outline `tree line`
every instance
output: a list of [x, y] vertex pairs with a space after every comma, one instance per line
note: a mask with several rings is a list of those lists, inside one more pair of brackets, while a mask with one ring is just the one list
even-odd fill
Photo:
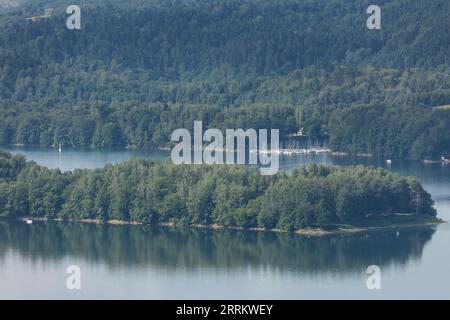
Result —
[[[0, 144], [18, 144], [50, 146], [63, 142], [66, 146], [157, 148], [167, 144], [172, 126], [187, 127], [196, 119], [218, 127], [226, 121], [228, 127], [278, 128], [286, 135], [302, 128], [311, 139], [328, 138], [334, 150], [355, 153], [372, 153], [379, 156], [436, 159], [450, 154], [450, 134], [444, 124], [449, 109], [433, 109], [450, 103], [450, 44], [448, 12], [450, 5], [446, 0], [428, 2], [412, 0], [381, 0], [377, 3], [382, 9], [383, 21], [381, 30], [368, 30], [365, 26], [367, 1], [310, 0], [198, 1], [114, 1], [109, 5], [93, 0], [83, 4], [83, 28], [78, 33], [65, 29], [64, 1], [36, 2], [0, 15]], [[24, 18], [41, 13], [50, 2], [56, 9], [52, 17], [32, 22]]]
[[367, 219], [380, 219], [398, 213], [416, 214], [431, 218], [436, 216], [432, 198], [423, 188], [418, 180], [412, 177], [404, 177], [381, 169], [360, 166], [347, 168], [329, 167], [314, 165], [299, 168], [290, 176], [283, 174], [271, 177], [261, 176], [257, 168], [242, 166], [174, 165], [167, 161], [159, 162], [137, 159], [95, 170], [80, 170], [62, 173], [58, 170], [51, 170], [5, 152], [0, 153], [0, 215], [6, 217], [39, 217], [81, 220], [94, 219], [105, 222], [111, 220], [149, 224], [172, 224], [274, 229], [293, 231], [308, 227], [324, 227], [337, 224], [350, 224]]

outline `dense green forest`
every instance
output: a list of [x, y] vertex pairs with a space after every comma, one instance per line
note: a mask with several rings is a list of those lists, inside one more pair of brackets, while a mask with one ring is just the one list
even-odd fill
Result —
[[308, 227], [325, 227], [340, 224], [353, 224], [370, 219], [382, 220], [394, 214], [401, 213], [415, 214], [424, 217], [434, 218], [436, 214], [430, 194], [425, 191], [418, 180], [412, 177], [403, 177], [378, 168], [370, 168], [361, 166], [346, 168], [328, 167], [314, 165], [297, 169], [291, 176], [281, 174], [271, 177], [261, 176], [257, 168], [242, 166], [174, 165], [169, 162], [156, 162], [140, 159], [131, 160], [117, 165], [108, 165], [102, 169], [92, 170], [78, 170], [66, 173], [42, 167], [33, 162], [26, 162], [22, 156], [0, 152], [0, 217], [38, 217], [69, 219], [95, 219], [101, 221], [116, 220], [149, 224], [171, 223], [185, 225], [215, 225], [230, 227], [274, 229], [293, 231]]
[[[436, 159], [450, 154], [450, 108], [436, 108], [450, 103], [450, 3], [446, 0], [381, 0], [376, 3], [382, 8], [382, 30], [367, 30], [366, 25], [368, 0], [273, 0], [99, 1], [82, 1], [82, 29], [70, 31], [65, 26], [67, 1], [25, 1], [0, 16], [0, 144], [15, 144], [53, 146], [61, 142], [66, 146], [157, 148], [168, 144], [172, 129], [193, 126], [193, 120], [202, 120], [207, 126], [221, 128], [279, 128], [284, 136], [303, 127], [310, 139], [325, 139], [333, 149], [353, 153], [370, 153], [381, 156], [420, 159]], [[50, 17], [31, 21], [25, 18], [40, 15], [49, 7], [56, 8]]]

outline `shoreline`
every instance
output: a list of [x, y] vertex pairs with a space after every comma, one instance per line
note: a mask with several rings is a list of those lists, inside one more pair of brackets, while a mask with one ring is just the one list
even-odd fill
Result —
[[[156, 152], [169, 152], [173, 149], [168, 146], [161, 146], [154, 148], [141, 148], [132, 146], [118, 147], [106, 148], [92, 147], [88, 146], [86, 147], [68, 147], [67, 150], [78, 150], [105, 151], [109, 150], [126, 151], [133, 151]], [[327, 154], [333, 157], [347, 157], [370, 158], [381, 158], [383, 157], [378, 157], [370, 153], [360, 153], [354, 154], [347, 152], [341, 151], [337, 151], [329, 150], [325, 152], [299, 152], [305, 149], [292, 149], [292, 151], [287, 150], [286, 148], [285, 152], [280, 152], [280, 154], [287, 155], [294, 155], [303, 154], [307, 155], [311, 154], [320, 154], [322, 153]], [[405, 160], [410, 161], [418, 162], [426, 165], [437, 164], [450, 164], [450, 159], [442, 159], [438, 160], [422, 159], [415, 160], [406, 158], [398, 158], [398, 160], [405, 161]], [[56, 147], [50, 146], [31, 145], [17, 144], [10, 144], [8, 145], [0, 145], [0, 149], [5, 148], [11, 147], [16, 148], [33, 148], [54, 149], [57, 151]]]
[[351, 234], [382, 231], [393, 229], [418, 227], [437, 226], [441, 224], [445, 224], [448, 222], [439, 218], [429, 219], [425, 221], [421, 222], [397, 223], [392, 225], [384, 226], [356, 226], [350, 225], [340, 226], [336, 225], [334, 229], [327, 230], [326, 228], [320, 227], [300, 229], [294, 231], [290, 231], [278, 229], [252, 228], [232, 227], [227, 227], [216, 224], [208, 225], [201, 225], [201, 224], [182, 226], [172, 222], [160, 223], [153, 225], [147, 224], [140, 222], [132, 222], [117, 220], [102, 221], [97, 219], [77, 219], [47, 218], [25, 217], [9, 218], [5, 217], [0, 219], [21, 221], [25, 223], [34, 222], [70, 222], [91, 224], [104, 225], [125, 225], [132, 226], [165, 227], [169, 228], [182, 227], [189, 229], [225, 230], [234, 230], [254, 232], [283, 233], [311, 237], [318, 237], [341, 234]]

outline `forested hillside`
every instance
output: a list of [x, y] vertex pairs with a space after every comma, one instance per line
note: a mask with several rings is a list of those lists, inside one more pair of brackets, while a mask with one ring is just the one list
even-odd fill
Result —
[[[366, 25], [368, 1], [352, 0], [273, 0], [101, 1], [82, 1], [82, 30], [68, 30], [65, 26], [65, 0], [53, 1], [22, 1], [23, 5], [0, 16], [0, 144], [66, 145], [71, 146], [156, 148], [167, 144], [172, 130], [179, 127], [191, 127], [194, 120], [202, 120], [210, 126], [279, 128], [285, 135], [302, 127], [312, 139], [327, 138], [333, 149], [355, 153], [372, 153], [383, 157], [439, 158], [450, 153], [450, 110], [438, 106], [450, 104], [450, 4], [447, 0], [423, 1], [411, 0], [377, 1], [382, 10], [382, 30], [367, 30]], [[55, 9], [50, 17], [29, 21], [27, 17], [41, 15], [49, 6]]]
[[[79, 170], [62, 174], [59, 170], [51, 170], [0, 150], [0, 217], [23, 217], [78, 220], [93, 219], [104, 222], [111, 220], [150, 224], [172, 224], [274, 229], [293, 231], [309, 227], [328, 227], [343, 224], [365, 224], [369, 218], [381, 224], [395, 214], [412, 214], [416, 217], [433, 221], [436, 215], [431, 197], [416, 178], [400, 176], [378, 168], [356, 167], [341, 168], [312, 165], [298, 169], [290, 176], [283, 174], [270, 177], [261, 176], [257, 168], [245, 166], [203, 166], [174, 165], [169, 161], [159, 162], [137, 159], [95, 170]], [[397, 216], [398, 223], [409, 222], [410, 215]]]

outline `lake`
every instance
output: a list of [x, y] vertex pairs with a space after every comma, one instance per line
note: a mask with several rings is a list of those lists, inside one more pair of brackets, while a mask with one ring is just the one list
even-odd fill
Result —
[[[432, 227], [406, 228], [348, 235], [335, 235], [318, 238], [310, 238], [289, 234], [228, 230], [203, 230], [137, 226], [99, 225], [63, 222], [36, 222], [31, 225], [15, 221], [0, 220], [0, 299], [122, 299], [386, 299], [450, 299], [450, 226], [446, 224]], [[434, 198], [439, 217], [450, 221], [450, 165], [433, 164], [425, 165], [417, 162], [395, 161], [389, 167], [385, 162], [368, 158], [338, 157], [322, 154], [281, 156], [280, 167], [288, 171], [308, 163], [321, 163], [345, 166], [355, 164], [377, 165], [402, 174], [417, 176]], [[76, 168], [96, 168], [135, 157], [163, 159], [170, 153], [120, 150], [66, 150], [60, 155], [54, 149], [4, 148], [9, 151], [22, 153], [39, 164], [66, 171]], [[378, 265], [381, 270], [381, 290], [368, 290], [366, 284], [368, 276], [366, 270], [369, 265]], [[67, 290], [67, 266], [78, 265], [81, 270], [81, 290]]]

